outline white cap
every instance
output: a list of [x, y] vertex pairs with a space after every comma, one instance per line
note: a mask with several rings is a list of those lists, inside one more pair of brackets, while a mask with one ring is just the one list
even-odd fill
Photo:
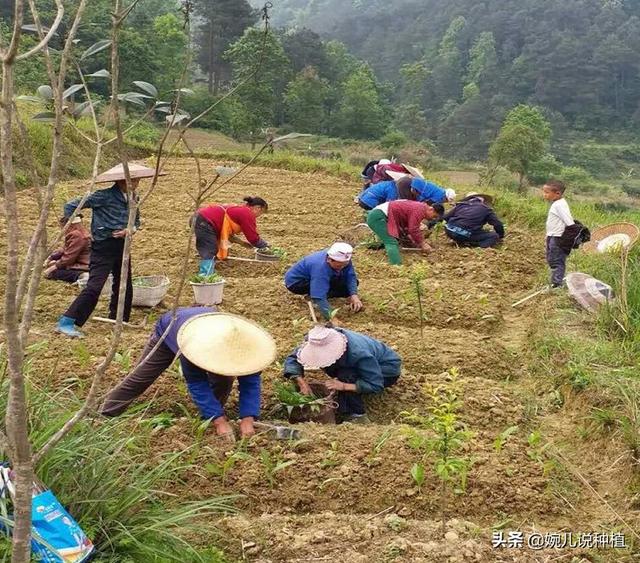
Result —
[[456, 197], [456, 193], [455, 190], [451, 189], [447, 189], [445, 190], [446, 198], [449, 202], [453, 202], [454, 201]]
[[374, 169], [378, 170], [377, 169], [378, 167], [384, 165], [392, 164], [391, 160], [387, 159], [380, 159], [376, 165], [374, 165]]
[[351, 260], [353, 253], [353, 247], [347, 243], [341, 242], [334, 243], [328, 250], [327, 254], [331, 259], [339, 262], [348, 262]]

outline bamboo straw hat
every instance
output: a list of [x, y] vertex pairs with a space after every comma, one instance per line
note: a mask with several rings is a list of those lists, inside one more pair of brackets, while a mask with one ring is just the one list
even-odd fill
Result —
[[591, 234], [591, 240], [580, 247], [587, 253], [601, 253], [612, 252], [622, 249], [630, 249], [637, 241], [640, 236], [640, 229], [633, 223], [621, 222], [608, 225], [594, 230]]
[[[121, 180], [125, 180], [124, 165], [120, 163], [96, 177], [96, 183], [109, 183]], [[128, 164], [129, 168], [130, 176], [133, 179], [149, 178], [155, 176], [155, 169], [139, 164], [132, 162]], [[168, 173], [163, 172], [159, 172], [158, 176], [164, 176]]]
[[276, 359], [276, 344], [271, 335], [257, 324], [240, 316], [228, 313], [212, 312], [193, 317], [183, 324], [178, 333], [178, 345], [183, 356], [198, 367], [212, 373], [225, 376], [243, 376], [258, 373], [270, 365]]
[[569, 294], [584, 308], [591, 312], [595, 312], [600, 306], [614, 300], [613, 288], [601, 281], [586, 274], [578, 272], [574, 272], [567, 275], [566, 281]]

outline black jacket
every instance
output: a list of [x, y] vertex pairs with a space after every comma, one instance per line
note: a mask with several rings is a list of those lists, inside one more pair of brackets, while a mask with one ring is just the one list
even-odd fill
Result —
[[561, 237], [559, 237], [558, 245], [565, 253], [569, 254], [573, 249], [577, 248], [582, 244], [590, 240], [590, 230], [579, 221], [575, 221], [574, 224], [566, 227]]
[[444, 215], [443, 219], [447, 224], [454, 225], [472, 232], [473, 233], [480, 231], [485, 224], [492, 225], [499, 236], [503, 238], [505, 234], [504, 226], [495, 213], [484, 201], [478, 198], [474, 198], [457, 203], [453, 209]]

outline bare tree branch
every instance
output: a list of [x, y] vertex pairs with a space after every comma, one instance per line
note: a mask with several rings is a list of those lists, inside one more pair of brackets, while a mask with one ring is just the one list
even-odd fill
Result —
[[31, 49], [25, 53], [18, 55], [16, 59], [18, 61], [24, 60], [39, 52], [47, 46], [49, 42], [56, 32], [64, 16], [64, 6], [61, 0], [55, 0], [57, 8], [57, 13], [53, 23], [46, 35], [47, 36], [42, 37], [39, 43]]

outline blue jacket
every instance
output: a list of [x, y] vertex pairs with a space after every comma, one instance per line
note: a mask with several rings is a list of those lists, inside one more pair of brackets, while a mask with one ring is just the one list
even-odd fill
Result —
[[379, 182], [362, 191], [358, 196], [359, 201], [372, 209], [377, 206], [388, 201], [392, 201], [398, 199], [398, 192], [396, 184], [394, 181], [382, 181], [384, 182]]
[[[214, 394], [212, 386], [218, 378], [227, 378], [227, 376], [212, 374], [195, 365], [181, 355], [180, 360], [183, 375], [186, 381], [188, 390], [203, 419], [214, 419], [224, 415], [224, 407]], [[251, 416], [255, 418], [259, 417], [260, 413], [261, 381], [260, 373], [238, 377], [239, 397], [239, 413], [241, 418]], [[178, 354], [179, 350], [177, 339], [178, 332], [185, 322], [194, 317], [206, 313], [215, 312], [216, 308], [201, 307], [177, 308], [176, 315], [176, 320], [169, 330], [162, 344], [169, 348], [174, 354]], [[155, 326], [155, 334], [159, 339], [169, 326], [172, 318], [172, 312], [170, 311], [160, 317]]]
[[[115, 184], [110, 188], [94, 191], [83, 204], [82, 208], [92, 208], [91, 232], [94, 242], [112, 238], [113, 231], [125, 229], [128, 223], [128, 202], [120, 188]], [[65, 204], [64, 209], [64, 216], [69, 217], [77, 208], [82, 198], [77, 198]], [[140, 225], [139, 210], [136, 214], [135, 225], [137, 229]]]
[[413, 178], [411, 182], [411, 188], [415, 190], [418, 194], [416, 198], [417, 201], [425, 202], [442, 203], [446, 200], [446, 194], [445, 189], [434, 183], [418, 178]]
[[491, 207], [478, 198], [473, 198], [457, 203], [453, 209], [444, 215], [443, 219], [446, 223], [446, 227], [456, 227], [467, 231], [471, 234], [481, 231], [485, 224], [491, 224], [501, 239], [505, 234], [504, 226]]
[[[385, 379], [395, 379], [401, 375], [401, 359], [399, 355], [384, 343], [363, 334], [340, 328], [335, 328], [347, 337], [347, 348], [344, 354], [332, 365], [322, 370], [331, 377], [337, 377], [338, 373], [347, 373], [354, 376], [357, 392], [363, 394], [373, 394], [383, 392]], [[304, 375], [304, 369], [297, 359], [298, 348], [287, 357], [284, 366], [284, 377], [292, 378]]]
[[323, 250], [308, 255], [293, 265], [285, 274], [284, 282], [287, 288], [296, 284], [303, 283], [309, 283], [309, 295], [327, 319], [329, 318], [330, 308], [328, 297], [332, 280], [343, 281], [347, 288], [349, 296], [357, 294], [358, 281], [355, 269], [352, 262], [341, 271], [337, 271], [330, 267], [327, 261], [327, 251]]

